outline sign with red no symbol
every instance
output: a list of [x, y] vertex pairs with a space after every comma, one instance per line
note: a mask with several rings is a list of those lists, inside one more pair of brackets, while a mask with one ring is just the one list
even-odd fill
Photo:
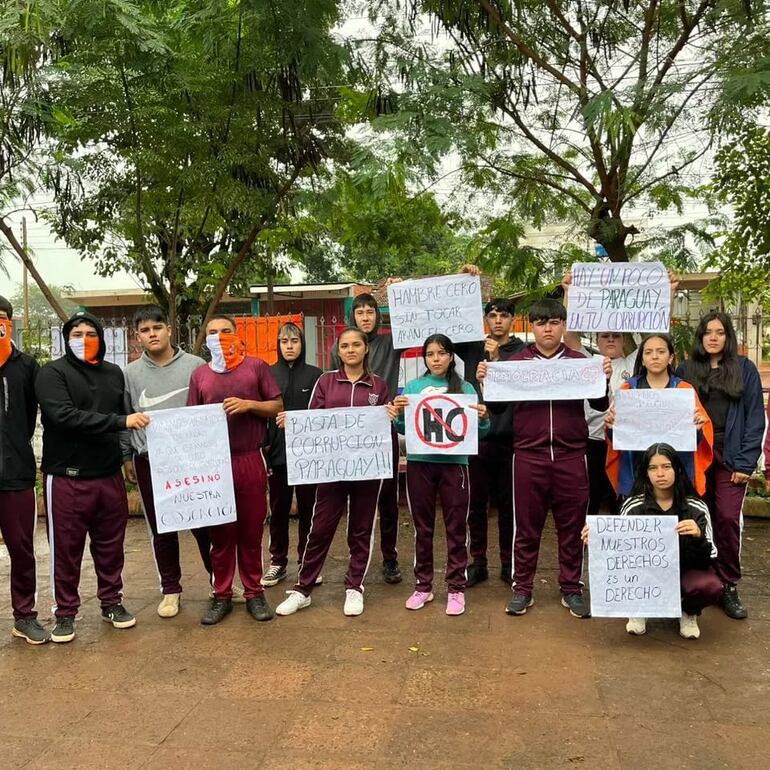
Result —
[[477, 395], [455, 394], [432, 394], [428, 395], [409, 395], [409, 403], [405, 409], [405, 434], [408, 453], [427, 455], [474, 455], [478, 453], [478, 412], [470, 407], [478, 402]]

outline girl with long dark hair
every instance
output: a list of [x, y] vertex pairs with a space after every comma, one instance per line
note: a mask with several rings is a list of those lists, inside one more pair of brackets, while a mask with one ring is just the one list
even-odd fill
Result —
[[[653, 334], [646, 337], [641, 344], [630, 380], [621, 386], [619, 390], [680, 388], [693, 390], [693, 386], [674, 374], [675, 351], [670, 337], [662, 334]], [[700, 495], [706, 492], [706, 472], [712, 461], [713, 430], [711, 422], [696, 393], [694, 421], [698, 431], [698, 445], [695, 453], [681, 453], [681, 459], [691, 481]], [[634, 481], [636, 466], [640, 458], [641, 452], [616, 450], [613, 445], [611, 429], [614, 423], [615, 411], [613, 406], [608, 412], [606, 419], [608, 430], [607, 474], [617, 494], [624, 498], [630, 494]], [[661, 434], [655, 438], [666, 439], [666, 425], [659, 425]]]
[[[328, 482], [317, 485], [307, 541], [301, 559], [296, 584], [287, 597], [276, 609], [277, 615], [290, 615], [311, 604], [311, 594], [317, 582], [341, 518], [347, 507], [348, 515], [347, 539], [350, 556], [345, 582], [346, 591], [343, 612], [347, 616], [359, 616], [364, 610], [363, 583], [370, 561], [377, 504], [382, 487], [382, 480], [365, 480]], [[309, 409], [326, 409], [346, 407], [362, 407], [386, 405], [389, 400], [388, 387], [384, 380], [371, 372], [368, 361], [369, 346], [366, 334], [357, 328], [347, 328], [338, 336], [336, 353], [341, 363], [339, 370], [324, 373], [316, 382], [310, 400]], [[286, 412], [280, 412], [277, 418], [278, 428], [285, 428]]]
[[[651, 446], [641, 455], [630, 497], [622, 505], [619, 515], [671, 515], [679, 518], [675, 529], [679, 535], [680, 575], [682, 610], [680, 621], [680, 636], [693, 640], [700, 635], [697, 619], [703, 609], [718, 602], [723, 587], [712, 566], [712, 560], [716, 553], [713, 543], [712, 526], [708, 508], [697, 495], [679, 455], [669, 444], [659, 443]], [[629, 618], [626, 627], [628, 634], [641, 635], [646, 632], [646, 618]], [[587, 526], [583, 531], [584, 543], [588, 540]]]
[[[436, 499], [440, 499], [446, 531], [447, 549], [446, 581], [448, 586], [446, 613], [451, 616], [464, 613], [467, 560], [467, 524], [470, 501], [468, 457], [463, 455], [421, 454], [407, 453], [407, 499], [415, 530], [415, 590], [406, 603], [407, 610], [419, 610], [433, 599], [433, 542], [436, 513]], [[390, 410], [399, 433], [405, 433], [404, 408], [416, 394], [476, 394], [475, 389], [458, 375], [455, 368], [455, 349], [451, 340], [443, 334], [433, 334], [424, 341], [422, 352], [427, 371], [424, 375], [407, 383], [401, 396], [396, 398]], [[486, 405], [480, 404], [473, 407], [479, 412], [479, 437], [485, 436], [490, 427]]]
[[727, 615], [735, 619], [747, 618], [747, 611], [738, 594], [737, 584], [741, 577], [741, 544], [743, 524], [742, 509], [748, 480], [756, 468], [760, 454], [765, 421], [762, 387], [756, 366], [745, 357], [738, 354], [737, 338], [730, 318], [724, 313], [713, 311], [703, 316], [696, 330], [694, 347], [690, 358], [682, 364], [676, 374], [694, 386], [713, 424], [714, 434], [714, 460], [707, 474], [705, 499], [713, 516], [715, 545], [718, 551], [716, 570], [724, 585], [720, 603]]

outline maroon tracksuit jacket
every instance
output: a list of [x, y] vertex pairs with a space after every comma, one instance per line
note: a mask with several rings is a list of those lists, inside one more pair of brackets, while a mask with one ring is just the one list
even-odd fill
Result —
[[[514, 530], [513, 541], [513, 588], [516, 593], [531, 595], [537, 563], [542, 532], [548, 510], [552, 511], [558, 538], [559, 566], [559, 581], [563, 594], [580, 593], [583, 556], [580, 534], [585, 521], [588, 498], [588, 482], [586, 464], [588, 433], [583, 400], [519, 402], [514, 405], [513, 423], [514, 448], [513, 463]], [[508, 360], [527, 360], [547, 358], [532, 344]], [[584, 358], [582, 354], [568, 348], [562, 344], [550, 358]], [[609, 407], [607, 395], [599, 399], [588, 400], [593, 409], [604, 411]]]
[[[381, 479], [349, 482], [334, 482], [318, 484], [307, 543], [301, 561], [295, 590], [307, 596], [312, 592], [316, 579], [320, 574], [343, 512], [348, 503], [348, 529], [347, 536], [350, 558], [345, 584], [346, 588], [363, 592], [363, 582], [370, 561], [377, 506], [382, 486]], [[374, 374], [366, 375], [353, 383], [347, 376], [343, 367], [338, 370], [323, 374], [316, 383], [310, 402], [310, 409], [372, 406], [385, 405], [389, 400], [388, 388], [384, 380]]]

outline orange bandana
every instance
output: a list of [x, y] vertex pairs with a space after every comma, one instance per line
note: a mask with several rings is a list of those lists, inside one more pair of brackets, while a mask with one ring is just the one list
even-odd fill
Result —
[[4, 365], [9, 358], [12, 352], [12, 321], [8, 319], [0, 319], [0, 368]]
[[220, 373], [234, 370], [243, 362], [246, 356], [245, 344], [237, 335], [226, 332], [220, 332], [206, 336], [206, 343], [211, 353], [211, 367], [213, 371]]
[[80, 360], [92, 365], [99, 365], [100, 339], [91, 337], [84, 337], [69, 340], [69, 346], [73, 354]]

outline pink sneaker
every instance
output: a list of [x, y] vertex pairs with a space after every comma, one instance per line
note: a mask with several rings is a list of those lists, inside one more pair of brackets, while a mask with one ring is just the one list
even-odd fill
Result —
[[424, 607], [426, 603], [433, 601], [434, 595], [430, 592], [425, 592], [415, 591], [407, 600], [405, 604], [406, 608], [410, 610], [418, 610]]
[[464, 593], [458, 592], [450, 592], [448, 595], [446, 611], [446, 615], [454, 616], [463, 614], [465, 610], [465, 604]]

